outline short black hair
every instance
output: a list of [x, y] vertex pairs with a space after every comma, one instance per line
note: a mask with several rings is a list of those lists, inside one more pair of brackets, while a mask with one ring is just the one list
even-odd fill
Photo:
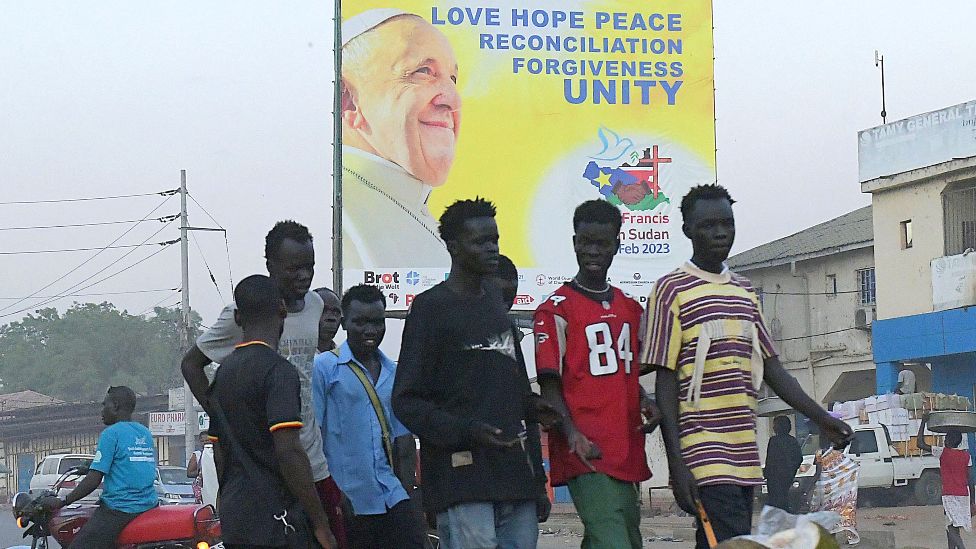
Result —
[[951, 429], [946, 432], [945, 439], [945, 446], [953, 448], [958, 447], [962, 440], [962, 434], [959, 430], [955, 429]]
[[460, 235], [467, 220], [483, 217], [495, 218], [496, 214], [496, 208], [492, 202], [480, 197], [473, 198], [475, 199], [458, 200], [446, 208], [439, 220], [439, 230], [442, 240], [449, 242], [457, 239]]
[[246, 319], [257, 320], [264, 319], [279, 314], [282, 300], [280, 292], [277, 286], [271, 278], [265, 275], [251, 275], [239, 282], [234, 291], [234, 298], [237, 309], [242, 317]]
[[728, 201], [730, 205], [735, 204], [735, 200], [731, 196], [726, 188], [718, 184], [706, 184], [693, 187], [681, 200], [680, 209], [683, 219], [687, 219], [698, 200], [705, 200], [724, 199]]
[[792, 428], [792, 423], [788, 417], [784, 415], [780, 415], [775, 417], [773, 421], [773, 426], [775, 434], [786, 434], [790, 432]]
[[108, 389], [107, 394], [116, 405], [121, 413], [130, 415], [134, 412], [136, 404], [136, 396], [134, 391], [130, 388], [126, 386], [113, 386]]
[[517, 285], [518, 277], [518, 272], [515, 265], [511, 259], [504, 255], [499, 255], [498, 262], [498, 267], [496, 273], [496, 277], [510, 281], [515, 281]]
[[307, 227], [292, 220], [279, 221], [266, 235], [265, 250], [265, 259], [276, 259], [279, 250], [283, 241], [289, 239], [302, 243], [314, 241]]
[[313, 291], [318, 294], [326, 293], [330, 293], [334, 295], [338, 298], [340, 298], [340, 297], [337, 292], [327, 287], [320, 287], [313, 290]]
[[341, 302], [341, 306], [344, 313], [353, 301], [357, 301], [361, 303], [368, 304], [378, 302], [382, 302], [385, 309], [387, 302], [386, 297], [380, 289], [375, 286], [366, 284], [359, 284], [348, 289], [343, 296]]
[[615, 232], [619, 232], [622, 225], [622, 218], [620, 210], [615, 206], [604, 200], [594, 199], [582, 203], [575, 209], [573, 217], [573, 227], [575, 232], [582, 223], [593, 223], [610, 224], [615, 227]]

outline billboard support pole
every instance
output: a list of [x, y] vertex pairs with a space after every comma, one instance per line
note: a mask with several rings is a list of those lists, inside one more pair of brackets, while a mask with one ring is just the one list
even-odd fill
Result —
[[336, 0], [335, 4], [334, 27], [334, 54], [335, 76], [334, 86], [333, 171], [333, 202], [332, 247], [333, 287], [335, 292], [341, 296], [343, 292], [342, 237], [342, 165], [341, 142], [341, 0]]

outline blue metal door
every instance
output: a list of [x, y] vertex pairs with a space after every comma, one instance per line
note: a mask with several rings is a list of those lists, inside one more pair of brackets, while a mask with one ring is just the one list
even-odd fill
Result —
[[33, 475], [35, 466], [35, 458], [33, 454], [20, 454], [18, 457], [18, 491], [23, 492], [29, 491], [30, 485], [30, 481]]

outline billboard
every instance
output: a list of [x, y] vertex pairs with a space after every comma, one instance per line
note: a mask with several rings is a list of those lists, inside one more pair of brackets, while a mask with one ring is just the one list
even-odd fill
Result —
[[892, 175], [949, 161], [953, 159], [976, 156], [976, 100], [930, 112], [858, 132], [858, 150], [859, 182], [863, 183], [884, 176]]
[[335, 202], [341, 207], [342, 285], [376, 284], [388, 295], [390, 309], [407, 309], [415, 295], [446, 279], [451, 260], [438, 236], [437, 219], [446, 206], [459, 199], [483, 196], [497, 205], [501, 252], [513, 259], [521, 273], [516, 309], [533, 309], [577, 270], [572, 244], [573, 209], [584, 200], [603, 199], [619, 207], [623, 217], [620, 252], [610, 273], [611, 282], [634, 296], [645, 296], [654, 280], [691, 256], [690, 245], [681, 233], [680, 199], [691, 186], [715, 181], [715, 157], [712, 17], [710, 0], [664, 0], [650, 4], [636, 0], [443, 2], [436, 0], [361, 0], [341, 3], [341, 64], [336, 118], [342, 145]]

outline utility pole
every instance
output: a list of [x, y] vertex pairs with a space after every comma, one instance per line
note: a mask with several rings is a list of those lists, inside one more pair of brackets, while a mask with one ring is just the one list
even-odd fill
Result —
[[[181, 206], [180, 218], [181, 222], [181, 275], [182, 279], [181, 294], [182, 299], [181, 306], [181, 357], [187, 352], [192, 344], [191, 339], [191, 326], [189, 296], [188, 234], [190, 227], [188, 223], [187, 202], [186, 170], [181, 170], [181, 184], [180, 188]], [[197, 414], [193, 404], [193, 396], [188, 384], [184, 380], [185, 445], [185, 457], [187, 464], [195, 449], [198, 432]]]

